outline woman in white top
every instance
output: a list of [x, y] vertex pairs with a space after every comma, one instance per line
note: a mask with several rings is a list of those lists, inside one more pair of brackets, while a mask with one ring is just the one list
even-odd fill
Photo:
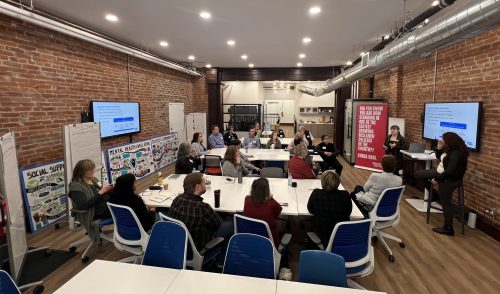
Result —
[[196, 154], [196, 156], [200, 156], [203, 155], [208, 154], [208, 151], [203, 144], [203, 138], [202, 133], [197, 132], [193, 134], [193, 138], [191, 144], [192, 148], [195, 150]]

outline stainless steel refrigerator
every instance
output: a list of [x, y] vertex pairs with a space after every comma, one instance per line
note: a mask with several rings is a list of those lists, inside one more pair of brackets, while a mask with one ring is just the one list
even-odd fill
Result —
[[373, 104], [384, 103], [384, 99], [347, 99], [345, 105], [345, 110], [344, 133], [344, 156], [347, 161], [352, 164], [355, 164], [356, 155], [355, 152], [356, 142], [357, 120], [357, 114], [356, 110], [358, 104], [363, 103], [368, 103]]

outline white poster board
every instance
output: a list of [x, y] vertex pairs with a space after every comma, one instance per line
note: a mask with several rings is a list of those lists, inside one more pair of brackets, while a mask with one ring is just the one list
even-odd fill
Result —
[[25, 201], [26, 209], [31, 228], [31, 232], [37, 232], [51, 225], [66, 216], [66, 201], [64, 171], [64, 165], [63, 161], [58, 161], [21, 170], [22, 188]]
[[[79, 160], [88, 159], [94, 161], [96, 168], [94, 177], [102, 181], [102, 165], [103, 167], [102, 157], [100, 131], [99, 123], [93, 122], [67, 125], [63, 126], [64, 165], [66, 185], [66, 195], [68, 195], [69, 189], [69, 183], [71, 182], [72, 174], [74, 167]], [[74, 218], [69, 213], [69, 225], [70, 229], [75, 229]], [[70, 211], [72, 207], [71, 201], [67, 201], [68, 211]]]
[[171, 134], [151, 139], [152, 152], [154, 165], [154, 170], [158, 170], [176, 161], [176, 157], [178, 145], [177, 133]]
[[24, 215], [24, 208], [18, 169], [18, 165], [14, 132], [10, 132], [0, 137], [0, 185], [1, 193], [5, 198], [7, 206], [7, 234], [9, 251], [11, 274], [14, 280], [18, 280], [22, 266], [27, 250], [27, 246]]
[[169, 103], [169, 124], [170, 132], [177, 132], [178, 136], [179, 142], [183, 142], [186, 141], [185, 121], [184, 108], [184, 103]]
[[111, 175], [111, 181], [114, 183], [119, 176], [130, 173], [134, 174], [138, 180], [154, 172], [153, 156], [152, 151], [151, 140], [143, 141], [129, 144], [108, 149], [109, 168]]
[[388, 122], [388, 136], [390, 133], [390, 127], [394, 125], [400, 126], [399, 127], [401, 136], [405, 137], [405, 119], [401, 118], [389, 117]]
[[191, 114], [187, 114], [185, 119], [186, 123], [186, 140], [190, 142], [191, 142], [192, 138], [193, 138], [193, 134], [197, 132], [202, 133], [205, 140], [206, 141], [207, 134], [206, 117], [206, 113], [189, 113]]
[[[266, 109], [268, 114], [279, 114], [280, 123], [293, 123], [293, 120], [295, 112], [295, 100], [265, 100]], [[272, 123], [274, 122], [269, 122]]]

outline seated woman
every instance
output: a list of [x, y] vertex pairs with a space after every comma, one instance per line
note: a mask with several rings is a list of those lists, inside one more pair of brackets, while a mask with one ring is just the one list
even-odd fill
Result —
[[246, 196], [243, 211], [243, 215], [249, 217], [265, 221], [269, 226], [275, 245], [277, 249], [281, 241], [278, 237], [278, 232], [276, 222], [276, 218], [280, 215], [282, 208], [278, 202], [274, 199], [270, 191], [269, 182], [267, 178], [259, 178], [252, 182], [250, 196]]
[[191, 146], [188, 142], [182, 142], [179, 147], [177, 155], [177, 160], [175, 164], [175, 174], [189, 174], [201, 163], [198, 158], [197, 160], [194, 156], [193, 148]]
[[153, 225], [155, 221], [155, 209], [153, 208], [148, 209], [144, 203], [141, 197], [135, 193], [135, 183], [136, 177], [132, 174], [126, 174], [117, 178], [113, 191], [111, 193], [109, 200], [110, 203], [121, 205], [130, 207], [134, 212], [138, 218], [141, 224], [145, 231], [149, 231]]
[[222, 167], [222, 172], [224, 176], [235, 177], [239, 176], [238, 175], [238, 168], [242, 169], [243, 176], [245, 176], [249, 174], [249, 172], [244, 165], [242, 165], [241, 159], [241, 155], [239, 149], [239, 147], [234, 145], [228, 147], [224, 156], [224, 163]]
[[316, 176], [311, 167], [306, 161], [305, 159], [308, 155], [307, 146], [303, 143], [301, 143], [294, 147], [294, 151], [295, 155], [290, 159], [288, 166], [289, 172], [294, 179], [316, 179]]
[[387, 137], [383, 146], [386, 154], [395, 156], [397, 160], [397, 163], [394, 174], [399, 175], [399, 170], [403, 169], [403, 154], [399, 151], [406, 148], [405, 138], [400, 134], [400, 129], [398, 125], [393, 125], [390, 129], [391, 134], [387, 136]]
[[265, 147], [267, 149], [282, 149], [282, 146], [280, 141], [278, 137], [278, 133], [276, 131], [272, 131], [271, 136]]
[[102, 188], [98, 185], [98, 180], [94, 178], [95, 164], [92, 160], [87, 159], [78, 161], [74, 168], [71, 182], [69, 185], [69, 191], [68, 196], [72, 201], [74, 209], [81, 210], [86, 210], [86, 213], [81, 214], [77, 214], [77, 219], [85, 228], [89, 236], [93, 242], [99, 241], [99, 230], [91, 225], [92, 221], [98, 219], [109, 218], [111, 216], [106, 203], [108, 199], [108, 193], [112, 188], [111, 184], [104, 185]]
[[338, 175], [331, 170], [326, 170], [321, 176], [321, 183], [322, 189], [316, 189], [312, 192], [307, 205], [308, 211], [313, 214], [312, 221], [312, 226], [313, 230], [321, 240], [322, 244], [326, 247], [328, 243], [334, 227], [338, 222], [349, 221], [352, 208], [352, 203], [348, 192], [343, 190], [338, 190], [340, 183], [340, 179]]
[[208, 150], [207, 149], [203, 144], [203, 137], [202, 133], [196, 132], [193, 135], [192, 142], [191, 140], [191, 145], [194, 150], [195, 156], [199, 157], [199, 156], [203, 155], [208, 154]]
[[307, 141], [304, 136], [303, 133], [299, 132], [297, 132], [294, 137], [294, 140], [288, 144], [287, 148], [291, 155], [294, 155], [294, 150], [295, 146], [301, 143], [305, 143], [307, 147]]
[[394, 174], [397, 163], [397, 161], [395, 157], [391, 155], [385, 155], [382, 159], [381, 163], [383, 171], [382, 173], [372, 173], [363, 187], [358, 185], [351, 194], [351, 198], [366, 218], [368, 216], [368, 212], [372, 210], [378, 199], [385, 189], [397, 187], [402, 185], [402, 178]]

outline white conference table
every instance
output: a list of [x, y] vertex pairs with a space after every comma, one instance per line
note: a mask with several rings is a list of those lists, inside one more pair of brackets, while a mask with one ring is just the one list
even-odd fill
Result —
[[[437, 159], [433, 151], [431, 150], [425, 150], [424, 153], [412, 153], [406, 150], [400, 150], [401, 153], [409, 157], [414, 160], [425, 161], [425, 170], [430, 169], [432, 161]], [[427, 212], [427, 202], [426, 202], [429, 197], [429, 193], [427, 189], [424, 189], [424, 199], [406, 199], [407, 202], [419, 212]], [[439, 210], [430, 208], [432, 213], [443, 213]], [[441, 207], [441, 205], [433, 201], [432, 205], [436, 207]]]
[[[212, 182], [206, 193], [202, 195], [205, 202], [211, 205], [214, 210], [219, 212], [236, 213], [243, 211], [245, 196], [250, 195], [251, 186], [256, 177], [244, 177], [242, 185], [237, 183], [237, 179], [223, 176], [204, 176]], [[293, 180], [298, 183], [296, 189], [288, 185], [288, 179], [281, 179], [269, 178], [271, 192], [274, 198], [280, 204], [287, 203], [287, 205], [282, 207], [282, 215], [289, 216], [311, 215], [307, 209], [307, 203], [314, 188], [321, 188], [321, 184], [319, 179], [313, 180]], [[168, 189], [164, 191], [157, 190], [141, 192], [142, 198], [147, 206], [167, 208], [171, 206], [173, 199], [178, 195], [183, 193], [183, 181], [186, 175], [173, 174], [164, 179], [164, 184], [168, 184]], [[351, 219], [362, 219], [363, 215], [353, 202], [351, 215]], [[220, 207], [215, 209], [214, 196], [214, 190], [221, 189], [220, 203]], [[170, 198], [161, 202], [152, 201], [159, 195], [157, 194], [169, 196]], [[342, 185], [338, 189], [344, 189]]]
[[111, 293], [128, 294], [136, 293], [171, 294], [198, 293], [210, 294], [231, 293], [252, 294], [256, 293], [263, 294], [300, 294], [304, 293], [331, 294], [382, 293], [363, 290], [351, 289], [277, 280], [248, 277], [189, 270], [179, 270], [99, 260], [95, 260], [57, 290], [54, 294], [85, 294], [89, 293], [98, 294], [107, 294]]
[[[290, 154], [288, 150], [284, 149], [248, 149], [248, 150], [241, 148], [240, 152], [246, 155], [250, 161], [255, 161], [259, 160], [268, 161], [290, 161]], [[227, 148], [218, 148], [209, 150], [208, 155], [216, 155], [224, 158], [225, 153]], [[312, 155], [313, 162], [324, 162], [320, 155]]]

